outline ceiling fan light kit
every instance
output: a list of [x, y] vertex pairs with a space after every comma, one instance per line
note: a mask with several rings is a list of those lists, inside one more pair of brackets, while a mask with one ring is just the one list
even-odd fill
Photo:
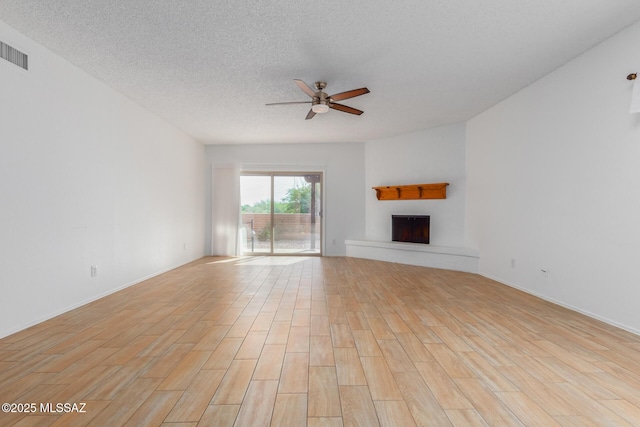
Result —
[[[326, 87], [326, 82], [317, 82], [314, 84], [316, 91], [312, 89], [306, 83], [296, 78], [294, 81], [302, 91], [306, 93], [311, 99], [311, 108], [306, 117], [307, 120], [312, 118], [317, 114], [322, 114], [327, 112], [332, 109], [356, 115], [361, 115], [363, 111], [344, 105], [335, 102], [348, 99], [371, 92], [366, 87], [343, 92], [329, 96], [323, 91]], [[310, 101], [270, 103], [265, 105], [305, 104]]]
[[320, 114], [325, 113], [329, 111], [329, 106], [325, 103], [316, 103], [318, 104], [313, 104], [311, 110], [315, 113]]

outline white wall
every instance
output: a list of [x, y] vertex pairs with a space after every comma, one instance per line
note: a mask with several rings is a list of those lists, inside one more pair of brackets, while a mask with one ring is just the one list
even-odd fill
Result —
[[[30, 69], [26, 71], [4, 60], [0, 60], [0, 78], [2, 89], [0, 101], [0, 337], [16, 331], [150, 276], [200, 257], [204, 254], [204, 149], [202, 145], [57, 56], [0, 22], [0, 40], [28, 54]], [[98, 265], [98, 277], [90, 277], [91, 265]]]
[[[366, 238], [370, 240], [391, 241], [391, 214], [426, 214], [431, 215], [430, 244], [442, 246], [464, 246], [465, 182], [465, 124], [457, 124], [368, 142], [365, 151], [366, 176], [365, 181], [366, 215]], [[429, 183], [448, 182], [447, 198], [443, 200], [419, 200], [379, 201], [371, 187], [379, 186]]]
[[[329, 256], [342, 256], [346, 255], [345, 239], [361, 239], [364, 235], [364, 195], [362, 189], [364, 185], [364, 144], [358, 143], [347, 144], [267, 144], [245, 145], [214, 145], [206, 147], [207, 165], [257, 171], [324, 171], [324, 181], [325, 205], [323, 210], [325, 223], [324, 225], [325, 245], [323, 254]], [[212, 188], [209, 184], [207, 205], [208, 231], [207, 247], [211, 248], [211, 200]]]
[[640, 57], [634, 48], [640, 38], [640, 24], [635, 24], [532, 85], [473, 119], [467, 123], [467, 202], [466, 217], [468, 244], [480, 250], [480, 273], [634, 331], [640, 332], [638, 249], [640, 241], [640, 115], [628, 114], [632, 84], [624, 78], [628, 73], [640, 71]]

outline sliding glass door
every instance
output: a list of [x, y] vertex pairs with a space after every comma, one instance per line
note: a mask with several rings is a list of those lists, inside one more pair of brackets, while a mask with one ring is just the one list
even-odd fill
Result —
[[242, 173], [241, 178], [241, 207], [244, 242], [243, 252], [250, 254], [298, 254], [302, 255], [321, 254], [322, 200], [322, 174], [318, 172], [303, 173]]

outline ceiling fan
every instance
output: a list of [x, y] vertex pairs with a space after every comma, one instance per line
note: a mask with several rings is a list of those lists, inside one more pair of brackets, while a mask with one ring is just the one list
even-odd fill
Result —
[[[317, 82], [314, 84], [316, 91], [312, 90], [304, 81], [297, 79], [293, 79], [299, 88], [312, 98], [311, 103], [311, 109], [307, 115], [306, 120], [312, 119], [315, 115], [328, 112], [330, 108], [344, 112], [357, 115], [361, 115], [363, 111], [337, 103], [336, 102], [362, 95], [370, 92], [366, 87], [343, 92], [332, 95], [328, 95], [323, 91], [326, 87], [326, 82]], [[305, 104], [309, 101], [270, 103], [265, 105]]]

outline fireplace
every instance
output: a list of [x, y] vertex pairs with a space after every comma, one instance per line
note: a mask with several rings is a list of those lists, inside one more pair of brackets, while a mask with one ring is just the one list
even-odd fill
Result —
[[426, 215], [392, 215], [392, 241], [429, 244], [430, 216]]

